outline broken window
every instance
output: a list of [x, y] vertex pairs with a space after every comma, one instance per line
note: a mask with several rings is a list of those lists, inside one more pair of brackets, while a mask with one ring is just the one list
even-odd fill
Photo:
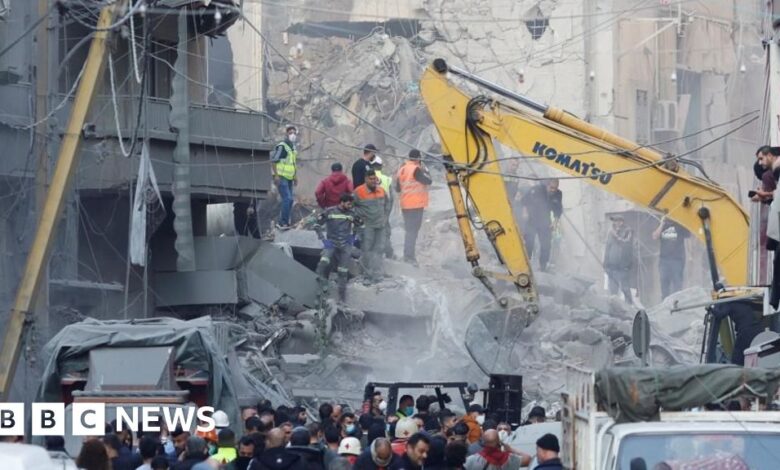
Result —
[[152, 55], [152, 59], [149, 63], [150, 67], [150, 94], [152, 97], [168, 99], [171, 94], [171, 85], [174, 72], [172, 68], [175, 64], [177, 54], [176, 43], [172, 43], [158, 40], [151, 43]]
[[635, 99], [635, 138], [636, 142], [642, 145], [650, 144], [650, 108], [648, 102], [648, 92], [645, 90], [637, 89]]
[[549, 18], [546, 17], [538, 5], [536, 5], [527, 12], [525, 16], [525, 23], [528, 30], [531, 35], [533, 40], [538, 40], [544, 33], [549, 25]]

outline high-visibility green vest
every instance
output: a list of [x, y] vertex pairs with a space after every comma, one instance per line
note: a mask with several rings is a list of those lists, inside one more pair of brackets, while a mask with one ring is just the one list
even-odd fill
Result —
[[390, 193], [390, 188], [392, 184], [392, 178], [388, 176], [383, 174], [380, 170], [375, 170], [375, 173], [378, 177], [380, 181], [380, 185], [385, 191], [389, 196]]
[[282, 146], [286, 152], [286, 158], [279, 160], [276, 164], [276, 174], [280, 177], [284, 178], [288, 180], [292, 180], [295, 178], [296, 170], [296, 166], [297, 152], [284, 141], [278, 144]]

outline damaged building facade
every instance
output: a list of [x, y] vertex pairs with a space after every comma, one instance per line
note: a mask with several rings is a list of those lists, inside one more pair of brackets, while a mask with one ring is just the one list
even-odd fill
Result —
[[[287, 120], [304, 123], [308, 175], [312, 184], [326, 174], [333, 158], [347, 164], [359, 156], [359, 147], [369, 141], [377, 144], [390, 172], [399, 167], [410, 145], [438, 154], [438, 137], [419, 96], [417, 81], [424, 67], [437, 57], [540, 102], [552, 104], [642, 145], [652, 144], [666, 152], [684, 155], [748, 206], [745, 189], [755, 186], [750, 168], [760, 137], [758, 120], [744, 123], [757, 116], [763, 97], [759, 87], [749, 85], [764, 73], [761, 20], [762, 2], [729, 0], [710, 2], [705, 6], [650, 1], [629, 4], [613, 0], [488, 2], [483, 0], [379, 2], [332, 1], [324, 5], [301, 0], [264, 5], [263, 28], [274, 47], [284, 52], [294, 67], [275, 54], [267, 53], [267, 108]], [[659, 220], [590, 186], [567, 180], [562, 182], [565, 212], [555, 265], [569, 273], [590, 274], [601, 266], [610, 213], [624, 212], [638, 237], [637, 251], [639, 296], [646, 305], [660, 300], [657, 269], [658, 243], [650, 237]], [[705, 252], [693, 242], [690, 246], [686, 285], [707, 285]], [[553, 171], [526, 158], [507, 161], [506, 172], [532, 177], [556, 177]], [[387, 132], [382, 133], [343, 109], [342, 104]], [[699, 150], [701, 145], [738, 125], [740, 129]], [[531, 183], [516, 180], [521, 191]], [[503, 157], [516, 156], [504, 148]], [[325, 92], [340, 102], [338, 106]]]
[[[254, 239], [240, 246], [236, 238], [207, 237], [208, 206], [228, 203], [240, 233], [252, 201], [266, 199], [272, 185], [268, 159], [274, 125], [265, 114], [235, 105], [235, 100], [247, 98], [234, 87], [233, 56], [228, 38], [238, 17], [233, 0], [221, 0], [208, 3], [169, 0], [154, 2], [140, 12], [135, 9], [110, 36], [104, 72], [84, 126], [78, 160], [39, 297], [25, 356], [28, 367], [19, 367], [17, 386], [34, 384], [39, 347], [65, 325], [89, 316], [99, 319], [133, 319], [165, 314], [185, 317], [199, 313], [198, 305], [232, 304], [251, 295], [247, 290], [273, 287], [261, 280], [246, 280], [260, 243]], [[0, 43], [6, 45], [19, 36], [24, 40], [0, 58], [0, 141], [4, 142], [0, 189], [5, 203], [0, 238], [5, 256], [0, 281], [4, 321], [16, 291], [57, 157], [102, 2], [38, 2], [10, 0], [0, 12]], [[36, 21], [44, 22], [31, 35], [23, 35]], [[239, 75], [246, 91], [248, 78]]]

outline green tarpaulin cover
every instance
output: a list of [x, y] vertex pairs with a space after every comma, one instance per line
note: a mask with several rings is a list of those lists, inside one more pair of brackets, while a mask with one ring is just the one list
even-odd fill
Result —
[[741, 395], [750, 395], [771, 400], [777, 392], [780, 381], [780, 369], [745, 368], [740, 366], [716, 364], [690, 366], [676, 366], [665, 368], [608, 368], [597, 372], [595, 378], [596, 400], [600, 408], [608, 412], [616, 422], [629, 422], [658, 420], [660, 411], [676, 411], [699, 407]]

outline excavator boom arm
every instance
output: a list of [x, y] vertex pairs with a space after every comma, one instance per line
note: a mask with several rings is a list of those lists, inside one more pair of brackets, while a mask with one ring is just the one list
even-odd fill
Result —
[[[469, 75], [465, 72], [447, 67], [440, 58], [425, 72], [421, 81], [421, 93], [440, 135], [444, 154], [453, 160], [468, 197], [477, 209], [480, 222], [504, 229], [493, 244], [511, 276], [530, 275], [528, 259], [512, 213], [499, 163], [496, 159], [492, 141], [496, 140], [526, 156], [646, 208], [662, 213], [685, 228], [706, 244], [710, 259], [714, 287], [719, 290], [721, 276], [731, 285], [746, 286], [749, 237], [749, 219], [743, 208], [722, 188], [713, 182], [686, 172], [676, 160], [602, 130], [559, 109], [546, 107], [496, 86], [491, 90], [519, 102], [520, 106], [509, 105], [482, 97], [470, 97], [448, 79], [447, 72]], [[468, 76], [481, 85], [490, 84], [473, 76]]]

